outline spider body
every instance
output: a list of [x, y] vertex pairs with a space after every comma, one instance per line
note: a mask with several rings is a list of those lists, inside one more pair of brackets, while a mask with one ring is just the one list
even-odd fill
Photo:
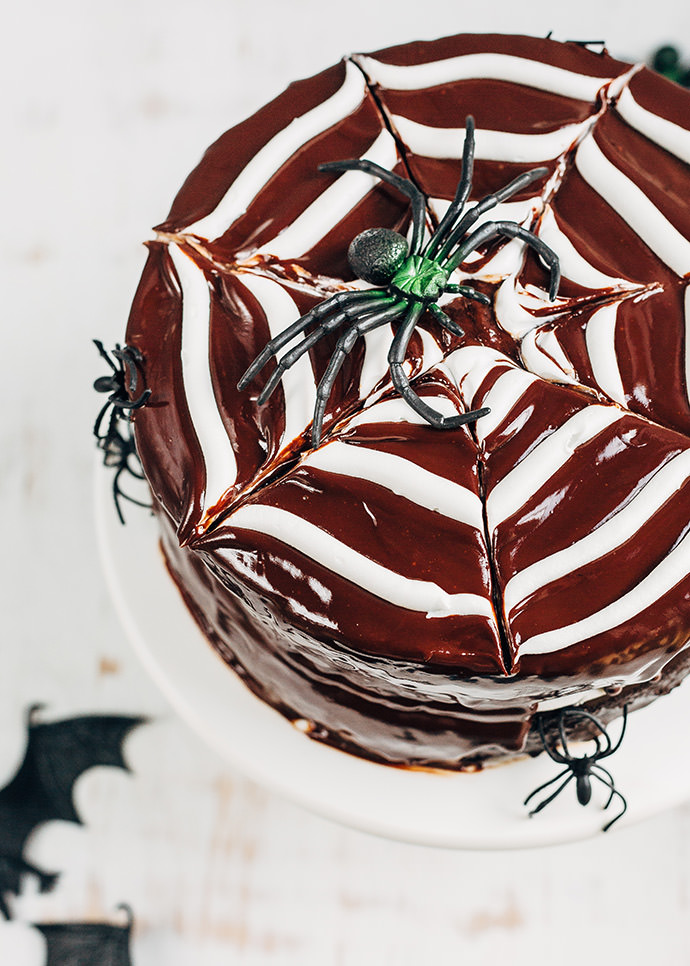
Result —
[[448, 283], [448, 273], [433, 260], [420, 255], [413, 255], [406, 259], [389, 283], [392, 290], [403, 297], [407, 297], [412, 300], [436, 302], [447, 289]]
[[[411, 200], [412, 222], [410, 242], [399, 233], [385, 228], [369, 229], [357, 235], [348, 248], [348, 260], [355, 276], [373, 285], [374, 289], [340, 292], [323, 301], [266, 344], [238, 382], [238, 390], [244, 390], [273, 356], [278, 362], [258, 398], [259, 405], [265, 403], [280, 382], [283, 373], [327, 333], [347, 324], [318, 387], [312, 427], [312, 446], [320, 445], [324, 414], [338, 372], [359, 337], [383, 325], [399, 322], [388, 356], [391, 379], [402, 398], [435, 429], [454, 429], [489, 413], [487, 408], [445, 417], [423, 401], [413, 389], [403, 366], [414, 329], [428, 308], [441, 326], [460, 338], [464, 332], [437, 304], [442, 294], [453, 293], [489, 305], [489, 297], [469, 286], [449, 282], [453, 273], [473, 251], [496, 238], [518, 238], [534, 249], [550, 271], [550, 299], [555, 299], [561, 277], [558, 256], [532, 232], [511, 221], [489, 221], [472, 230], [482, 215], [546, 173], [546, 167], [526, 172], [465, 211], [472, 184], [474, 153], [474, 121], [467, 117], [461, 177], [452, 203], [431, 238], [425, 243], [426, 200], [417, 185], [364, 158], [322, 163], [318, 170], [328, 172], [361, 171], [394, 187]], [[280, 350], [313, 326], [313, 330], [280, 358]]]
[[[623, 710], [623, 725], [618, 739], [614, 744], [602, 723], [590, 713], [574, 708], [567, 708], [559, 713], [557, 727], [558, 739], [548, 737], [541, 715], [536, 719], [544, 750], [553, 761], [566, 766], [564, 770], [534, 790], [522, 803], [526, 805], [537, 795], [560, 781], [559, 786], [528, 813], [530, 817], [539, 812], [556, 798], [571, 781], [575, 781], [576, 794], [579, 804], [585, 806], [592, 800], [592, 780], [599, 781], [610, 791], [604, 809], [609, 807], [616, 795], [622, 803], [622, 810], [602, 828], [606, 832], [627, 810], [626, 798], [616, 789], [611, 773], [598, 762], [612, 755], [621, 745], [627, 725], [627, 705]], [[571, 753], [565, 728], [568, 723], [576, 726], [583, 723], [593, 726], [595, 731], [590, 740], [594, 742], [595, 749], [592, 753], [576, 756]]]
[[[130, 423], [131, 412], [144, 406], [152, 394], [149, 388], [131, 401], [129, 393], [136, 394], [139, 386], [139, 377], [137, 367], [142, 361], [141, 353], [134, 347], [117, 345], [110, 355], [99, 340], [94, 340], [95, 345], [112, 370], [109, 375], [98, 377], [93, 384], [97, 392], [111, 394], [96, 418], [93, 430], [98, 446], [104, 453], [104, 465], [115, 470], [113, 481], [113, 497], [120, 522], [125, 523], [120, 500], [125, 499], [134, 504], [146, 507], [150, 506], [127, 494], [120, 488], [120, 478], [124, 472], [137, 479], [143, 480]], [[100, 433], [103, 421], [109, 407], [112, 407], [106, 433]], [[121, 432], [120, 419], [126, 419], [127, 431]], [[111, 355], [120, 363], [113, 362]]]

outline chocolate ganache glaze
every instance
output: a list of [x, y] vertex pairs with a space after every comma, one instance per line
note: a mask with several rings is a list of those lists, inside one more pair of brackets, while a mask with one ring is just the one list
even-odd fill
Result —
[[[250, 688], [316, 738], [383, 762], [457, 768], [542, 747], [531, 723], [536, 712], [579, 703], [605, 720], [671, 689], [690, 670], [690, 112], [690, 93], [647, 71], [578, 45], [518, 36], [457, 36], [355, 56], [289, 89], [215, 142], [189, 177], [156, 234], [131, 313], [126, 342], [142, 352], [142, 379], [152, 396], [133, 416], [137, 448], [153, 495], [170, 572], [207, 637]], [[472, 203], [524, 172], [544, 166], [545, 173], [485, 217], [516, 222], [541, 238], [560, 258], [562, 281], [556, 300], [550, 300], [548, 270], [519, 238], [492, 243], [471, 255], [454, 275], [491, 298], [491, 306], [446, 293], [439, 304], [466, 334], [457, 338], [425, 312], [412, 338], [405, 367], [418, 395], [444, 415], [490, 408], [475, 424], [441, 432], [427, 425], [392, 389], [387, 358], [397, 322], [361, 336], [336, 378], [318, 448], [309, 444], [315, 394], [340, 332], [329, 333], [290, 369], [264, 407], [256, 403], [272, 364], [243, 392], [237, 381], [269, 340], [333, 293], [367, 288], [348, 268], [347, 247], [359, 232], [376, 226], [408, 231], [409, 201], [394, 188], [361, 171], [319, 172], [321, 162], [364, 157], [415, 182], [425, 195], [428, 229], [432, 232], [454, 196], [460, 176], [467, 114], [477, 121]]]

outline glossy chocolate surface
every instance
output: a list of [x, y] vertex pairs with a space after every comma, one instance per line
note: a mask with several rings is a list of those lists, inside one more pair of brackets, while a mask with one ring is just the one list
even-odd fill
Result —
[[[355, 57], [296, 85], [217, 141], [187, 180], [157, 235], [132, 309], [126, 341], [141, 350], [151, 402], [134, 416], [137, 447], [160, 514], [171, 571], [213, 644], [260, 695], [290, 716], [311, 720], [313, 735], [382, 760], [455, 764], [523, 748], [538, 701], [621, 688], [639, 703], [664, 687], [648, 683], [672, 661], [677, 684], [690, 634], [690, 440], [689, 339], [690, 213], [689, 95], [655, 76], [576, 45], [536, 39], [489, 35], [448, 38]], [[549, 303], [545, 270], [517, 241], [498, 243], [468, 259], [459, 275], [493, 298], [491, 308], [446, 295], [443, 308], [466, 332], [462, 340], [441, 329], [427, 312], [411, 342], [407, 364], [418, 394], [454, 413], [489, 405], [491, 414], [470, 427], [444, 433], [419, 422], [393, 392], [385, 358], [393, 333], [389, 326], [359, 340], [339, 374], [327, 409], [323, 444], [312, 452], [309, 440], [311, 399], [341, 332], [329, 333], [302, 359], [263, 408], [256, 403], [272, 365], [243, 393], [235, 388], [240, 376], [271, 336], [330, 295], [354, 285], [345, 257], [350, 240], [365, 227], [406, 228], [409, 206], [395, 190], [358, 173], [339, 176], [317, 172], [319, 162], [366, 155], [416, 181], [426, 196], [430, 231], [459, 183], [465, 116], [472, 113], [478, 125], [473, 201], [539, 164], [548, 171], [498, 213], [533, 229], [560, 255], [563, 279], [557, 300]]]

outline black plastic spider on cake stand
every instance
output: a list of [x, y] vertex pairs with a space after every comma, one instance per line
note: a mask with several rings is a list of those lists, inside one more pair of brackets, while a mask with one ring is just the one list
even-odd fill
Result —
[[511, 221], [489, 221], [471, 231], [481, 216], [548, 172], [542, 167], [523, 173], [500, 190], [485, 197], [463, 214], [472, 186], [475, 141], [473, 118], [467, 117], [461, 177], [454, 199], [437, 228], [424, 245], [425, 197], [415, 184], [364, 158], [323, 163], [318, 170], [326, 172], [360, 171], [374, 176], [396, 188], [410, 199], [412, 210], [412, 233], [410, 245], [402, 234], [387, 228], [371, 228], [357, 235], [348, 248], [348, 260], [356, 277], [377, 287], [363, 291], [340, 292], [323, 301], [267, 343], [238, 382], [238, 390], [244, 390], [281, 349], [315, 323], [315, 329], [279, 359], [257, 400], [264, 405], [287, 370], [326, 334], [349, 322], [338, 342], [325, 372], [319, 383], [312, 427], [312, 446], [320, 445], [324, 414], [338, 372], [359, 337], [391, 322], [402, 320], [387, 355], [392, 382], [405, 401], [435, 429], [454, 429], [489, 413], [487, 408], [445, 417], [422, 400], [412, 388], [403, 365], [412, 334], [424, 312], [429, 309], [441, 326], [460, 338], [464, 331], [436, 304], [442, 295], [449, 292], [490, 305], [488, 297], [470, 286], [450, 282], [452, 274], [472, 252], [498, 237], [521, 239], [536, 251], [550, 271], [549, 299], [555, 299], [560, 281], [559, 256], [531, 231]]
[[[602, 831], [606, 831], [627, 812], [627, 800], [615, 786], [613, 777], [609, 771], [601, 765], [600, 761], [613, 755], [621, 746], [627, 725], [627, 704], [623, 709], [621, 732], [616, 742], [612, 742], [603, 723], [591, 713], [575, 707], [565, 708], [560, 711], [555, 722], [555, 734], [547, 735], [543, 714], [535, 717], [544, 750], [553, 761], [565, 766], [564, 770], [535, 789], [528, 795], [523, 804], [527, 805], [541, 792], [551, 788], [556, 782], [562, 782], [528, 813], [531, 818], [555, 800], [571, 781], [575, 780], [577, 801], [584, 807], [591, 801], [593, 779], [604, 785], [609, 791], [608, 799], [602, 808], [608, 809], [616, 795], [622, 804], [622, 810], [612, 819], [603, 826]], [[587, 740], [594, 743], [594, 751], [589, 754], [576, 755], [572, 754], [565, 726], [570, 725], [573, 731], [589, 725]]]
[[[122, 498], [136, 505], [150, 508], [150, 504], [137, 499], [121, 489], [120, 478], [124, 472], [138, 480], [144, 480], [137, 454], [131, 427], [131, 413], [143, 407], [151, 396], [151, 389], [144, 389], [137, 398], [130, 399], [138, 392], [139, 386], [138, 368], [143, 362], [141, 354], [135, 347], [116, 345], [112, 353], [108, 353], [100, 341], [93, 339], [101, 357], [109, 364], [112, 374], [96, 378], [93, 388], [100, 393], [109, 393], [108, 398], [98, 414], [92, 429], [98, 446], [104, 453], [104, 465], [115, 470], [112, 487], [113, 497], [120, 523], [125, 523], [120, 502]], [[110, 406], [111, 410], [106, 433], [101, 433], [102, 423]], [[127, 429], [122, 432], [120, 423], [124, 421]]]

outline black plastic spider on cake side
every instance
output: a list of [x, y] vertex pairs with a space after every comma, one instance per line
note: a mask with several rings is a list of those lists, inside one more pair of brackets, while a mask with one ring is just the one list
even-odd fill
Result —
[[[108, 399], [101, 409], [94, 424], [93, 431], [98, 447], [104, 452], [104, 466], [116, 469], [113, 481], [113, 497], [120, 522], [125, 523], [120, 503], [121, 498], [142, 507], [151, 508], [149, 504], [134, 498], [120, 488], [120, 478], [124, 472], [137, 479], [144, 480], [136, 450], [130, 422], [132, 412], [143, 407], [151, 396], [151, 390], [147, 389], [135, 396], [139, 388], [138, 366], [143, 362], [140, 351], [132, 346], [117, 345], [110, 355], [99, 340], [93, 340], [101, 356], [111, 368], [111, 374], [97, 378], [94, 383], [94, 389], [100, 393], [109, 393]], [[112, 407], [106, 431], [101, 433], [102, 424], [109, 407]], [[125, 433], [120, 429], [123, 421], [126, 425]], [[130, 394], [136, 397], [130, 400]]]
[[[614, 744], [601, 721], [589, 712], [576, 708], [566, 708], [560, 711], [556, 720], [556, 735], [548, 736], [544, 723], [544, 715], [537, 716], [537, 724], [544, 750], [552, 760], [567, 767], [560, 773], [531, 792], [522, 804], [527, 805], [536, 795], [563, 779], [560, 785], [528, 813], [530, 817], [539, 812], [553, 801], [571, 781], [575, 780], [578, 803], [584, 806], [590, 802], [592, 794], [592, 779], [597, 780], [609, 790], [609, 796], [603, 808], [607, 810], [616, 795], [622, 803], [622, 810], [601, 829], [605, 832], [627, 812], [627, 801], [615, 786], [612, 774], [598, 762], [615, 754], [621, 745], [627, 726], [627, 706], [623, 707], [622, 731]], [[571, 753], [565, 727], [570, 724], [572, 731], [584, 725], [592, 725], [595, 731], [586, 738], [595, 744], [593, 753], [576, 756]]]
[[[412, 334], [425, 311], [429, 309], [441, 326], [460, 338], [464, 331], [436, 304], [444, 293], [456, 294], [490, 305], [488, 297], [469, 286], [449, 282], [453, 272], [477, 249], [496, 238], [519, 238], [534, 249], [550, 271], [550, 300], [555, 299], [561, 279], [558, 255], [531, 231], [511, 221], [488, 221], [471, 230], [484, 214], [548, 172], [543, 166], [524, 173], [496, 192], [489, 195], [463, 212], [472, 187], [475, 139], [473, 118], [466, 119], [461, 178], [454, 198], [436, 230], [424, 244], [425, 198], [417, 185], [366, 159], [341, 160], [318, 165], [321, 172], [359, 171], [377, 177], [409, 198], [412, 209], [411, 243], [398, 232], [385, 228], [371, 228], [357, 235], [348, 248], [348, 260], [356, 277], [375, 286], [367, 290], [340, 292], [323, 301], [267, 343], [238, 382], [238, 390], [246, 389], [273, 356], [278, 362], [257, 400], [264, 405], [281, 380], [284, 373], [326, 334], [346, 325], [318, 387], [312, 427], [312, 446], [320, 445], [324, 414], [338, 372], [360, 336], [391, 322], [400, 321], [388, 355], [389, 371], [396, 390], [416, 412], [435, 429], [454, 429], [489, 413], [487, 408], [445, 417], [419, 398], [410, 383], [403, 366]], [[313, 330], [279, 358], [280, 350], [314, 324]]]

